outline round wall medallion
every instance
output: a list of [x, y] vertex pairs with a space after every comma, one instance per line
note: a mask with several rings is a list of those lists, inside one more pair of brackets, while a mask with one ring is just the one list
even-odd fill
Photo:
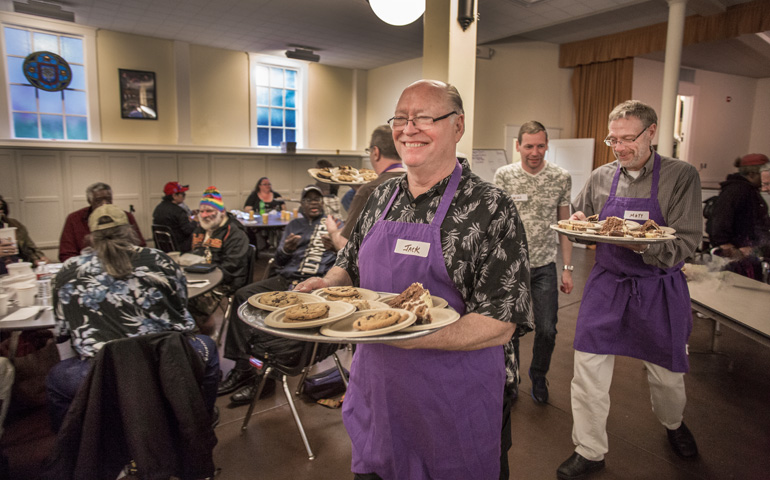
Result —
[[72, 71], [67, 61], [58, 55], [51, 52], [43, 51], [39, 51], [31, 54], [26, 57], [22, 67], [25, 76], [32, 85], [40, 89], [47, 91], [59, 91], [65, 89], [70, 83], [72, 79]]

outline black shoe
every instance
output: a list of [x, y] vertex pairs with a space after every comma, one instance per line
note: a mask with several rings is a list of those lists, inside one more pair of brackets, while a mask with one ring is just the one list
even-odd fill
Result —
[[605, 464], [605, 460], [593, 461], [589, 460], [575, 452], [564, 462], [560, 466], [557, 471], [557, 478], [564, 480], [574, 480], [581, 479], [604, 468]]
[[677, 455], [684, 458], [691, 458], [698, 455], [697, 445], [692, 434], [684, 423], [683, 421], [678, 429], [674, 430], [667, 429], [667, 436], [670, 444]]
[[241, 387], [253, 381], [256, 376], [256, 370], [251, 367], [244, 369], [233, 368], [218, 385], [217, 396], [219, 396], [234, 392]]
[[529, 376], [532, 382], [532, 388], [531, 395], [535, 402], [539, 404], [547, 404], [549, 395], [548, 390], [548, 384], [547, 379], [543, 376], [533, 376], [531, 369], [529, 372]]
[[220, 412], [218, 407], [216, 406], [215, 405], [212, 414], [212, 428], [214, 428], [219, 424], [220, 418]]
[[[236, 392], [230, 397], [231, 403], [237, 405], [250, 404], [256, 394], [261, 378], [257, 378], [253, 383], [242, 388]], [[275, 392], [276, 382], [273, 378], [268, 378], [265, 384], [262, 392], [260, 396], [261, 400], [270, 396]]]

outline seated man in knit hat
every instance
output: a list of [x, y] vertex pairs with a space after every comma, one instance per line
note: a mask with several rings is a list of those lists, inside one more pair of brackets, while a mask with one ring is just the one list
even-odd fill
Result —
[[210, 292], [190, 299], [188, 309], [195, 319], [202, 333], [209, 334], [215, 330], [211, 316], [218, 306], [222, 293], [228, 295], [252, 280], [247, 278], [248, 252], [248, 237], [239, 221], [226, 212], [221, 194], [213, 185], [205, 190], [199, 206], [198, 220], [199, 224], [193, 233], [192, 242], [192, 253], [204, 257], [206, 262], [216, 265], [222, 270], [223, 279], [216, 292]]

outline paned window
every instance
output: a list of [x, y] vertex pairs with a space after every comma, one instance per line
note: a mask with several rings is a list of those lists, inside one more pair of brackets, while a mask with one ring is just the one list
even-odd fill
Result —
[[297, 142], [300, 137], [300, 120], [301, 72], [296, 68], [286, 66], [257, 63], [254, 67], [254, 79], [256, 90], [256, 145], [262, 147], [280, 147], [282, 142]]
[[[4, 40], [7, 78], [9, 85], [9, 103], [11, 111], [11, 129], [13, 138], [51, 140], [89, 140], [88, 117], [88, 100], [85, 59], [83, 38], [40, 30], [14, 26], [4, 26], [3, 30]], [[72, 80], [66, 89], [59, 91], [45, 91], [32, 86], [25, 76], [22, 67], [26, 57], [32, 52], [46, 51], [56, 54], [66, 60], [72, 72]]]

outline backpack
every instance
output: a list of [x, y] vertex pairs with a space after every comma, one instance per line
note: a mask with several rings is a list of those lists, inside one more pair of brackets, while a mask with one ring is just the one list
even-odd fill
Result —
[[710, 221], [715, 207], [716, 200], [717, 202], [718, 194], [709, 198], [702, 203], [704, 204], [703, 211], [703, 217]]

